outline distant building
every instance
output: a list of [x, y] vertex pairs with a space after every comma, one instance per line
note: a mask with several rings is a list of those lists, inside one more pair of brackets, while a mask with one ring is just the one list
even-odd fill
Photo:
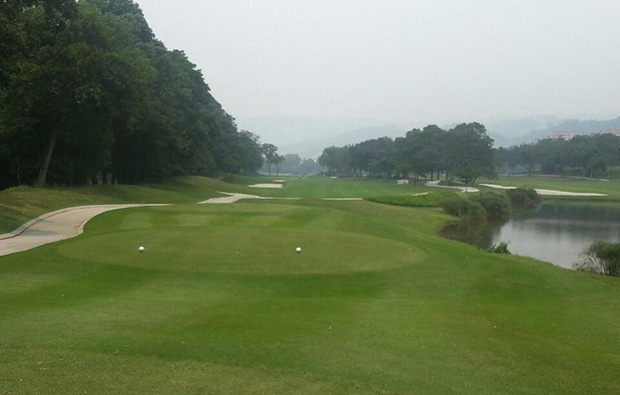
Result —
[[555, 139], [571, 140], [575, 135], [575, 134], [571, 132], [557, 131], [555, 132], [554, 132], [548, 137]]

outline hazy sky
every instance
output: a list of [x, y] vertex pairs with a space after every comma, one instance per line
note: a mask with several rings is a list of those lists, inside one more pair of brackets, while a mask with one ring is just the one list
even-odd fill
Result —
[[380, 0], [228, 0], [210, 1], [188, 0], [137, 0], [156, 35], [171, 49], [183, 49], [203, 73], [215, 96], [229, 113], [237, 117], [286, 116], [333, 120], [371, 119], [383, 122], [414, 125], [548, 114], [569, 117], [599, 117], [620, 115], [620, 52], [617, 47], [620, 36], [620, 1], [614, 0]]

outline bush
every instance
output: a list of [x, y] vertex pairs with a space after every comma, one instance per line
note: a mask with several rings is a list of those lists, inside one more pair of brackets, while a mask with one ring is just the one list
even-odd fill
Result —
[[597, 273], [602, 275], [620, 277], [620, 243], [615, 243], [600, 241], [592, 244], [582, 255], [582, 260], [574, 266], [576, 269], [582, 271], [587, 271]]
[[500, 242], [499, 244], [495, 245], [492, 246], [488, 251], [493, 253], [502, 254], [511, 254], [511, 253], [508, 249], [508, 243], [506, 242]]
[[485, 209], [487, 219], [491, 221], [503, 221], [510, 218], [511, 212], [510, 202], [505, 193], [491, 192], [484, 192], [472, 197], [473, 201], [478, 203]]
[[526, 209], [535, 208], [541, 203], [541, 199], [537, 192], [533, 189], [527, 188], [518, 188], [506, 190], [506, 194], [513, 208]]
[[481, 204], [470, 199], [455, 195], [452, 197], [444, 199], [440, 202], [440, 207], [447, 213], [454, 216], [476, 221], [485, 220], [487, 215], [485, 210]]

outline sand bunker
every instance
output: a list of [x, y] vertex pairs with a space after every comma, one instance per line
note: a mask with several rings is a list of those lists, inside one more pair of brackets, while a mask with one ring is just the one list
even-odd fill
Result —
[[211, 198], [198, 203], [201, 204], [229, 204], [234, 203], [242, 199], [266, 199], [255, 195], [250, 195], [238, 193], [233, 193], [217, 192], [226, 195], [225, 197]]
[[272, 188], [270, 189], [282, 188], [283, 186], [283, 184], [265, 183], [261, 183], [259, 184], [249, 185], [250, 188]]
[[300, 198], [291, 198], [269, 197], [264, 197], [255, 195], [251, 195], [238, 193], [234, 193], [218, 192], [218, 193], [226, 195], [225, 197], [211, 198], [197, 204], [229, 204], [237, 202], [238, 200], [247, 199], [270, 200], [300, 200]]
[[429, 192], [425, 192], [421, 193], [414, 194], [411, 196], [424, 196], [429, 194]]
[[[552, 196], [578, 196], [587, 197], [608, 196], [607, 194], [593, 193], [574, 192], [554, 190], [544, 189], [534, 189], [539, 195]], [[516, 189], [517, 187], [510, 186], [506, 186], [495, 184], [478, 184], [481, 186], [497, 189], [504, 189], [502, 190], [511, 189]]]
[[329, 201], [361, 201], [364, 199], [362, 198], [322, 198], [322, 200]]
[[285, 180], [272, 180], [273, 182], [280, 183], [284, 183], [287, 181]]

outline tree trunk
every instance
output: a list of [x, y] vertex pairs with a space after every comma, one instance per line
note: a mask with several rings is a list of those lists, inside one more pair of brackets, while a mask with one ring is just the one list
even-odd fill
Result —
[[50, 136], [47, 149], [44, 156], [43, 162], [38, 175], [37, 184], [42, 185], [46, 183], [46, 179], [55, 145], [59, 134], [59, 130], [54, 130]]
[[18, 158], [16, 158], [17, 168], [17, 182], [18, 186], [21, 186], [21, 175], [20, 177], [21, 166], [20, 162]]

